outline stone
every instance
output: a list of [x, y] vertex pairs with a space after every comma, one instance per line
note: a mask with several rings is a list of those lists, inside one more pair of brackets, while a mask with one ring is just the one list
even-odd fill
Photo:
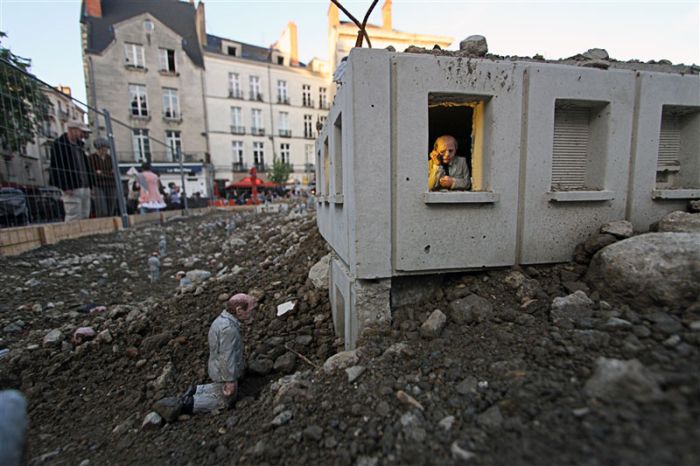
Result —
[[616, 317], [610, 317], [606, 323], [604, 324], [604, 328], [612, 330], [612, 329], [616, 329], [629, 330], [633, 328], [633, 324], [627, 320]]
[[450, 431], [455, 421], [455, 417], [450, 415], [445, 417], [438, 422], [438, 426], [442, 428], [442, 429], [446, 431]]
[[662, 342], [663, 345], [667, 347], [674, 347], [680, 344], [681, 342], [681, 338], [678, 334], [674, 334]]
[[397, 356], [412, 356], [414, 353], [410, 346], [406, 343], [402, 342], [398, 342], [393, 344], [383, 352], [382, 357]]
[[695, 213], [700, 212], [700, 199], [695, 199], [697, 200], [691, 200], [689, 203], [688, 209], [690, 212]]
[[274, 361], [273, 368], [276, 372], [280, 372], [286, 374], [293, 372], [294, 368], [296, 364], [296, 355], [291, 352], [287, 352], [280, 356]]
[[603, 332], [596, 330], [573, 330], [572, 339], [575, 343], [588, 349], [599, 349], [607, 346], [610, 340], [610, 336], [607, 332]]
[[[24, 323], [21, 321], [17, 321], [12, 323], [11, 323], [6, 326], [3, 328], [3, 332], [9, 334], [16, 333], [20, 333], [23, 331]], [[22, 322], [21, 324], [19, 323]]]
[[322, 290], [328, 290], [329, 284], [329, 270], [331, 257], [330, 253], [321, 258], [321, 259], [312, 266], [308, 273], [308, 277], [311, 281], [315, 288]]
[[349, 383], [353, 383], [355, 381], [364, 373], [366, 369], [364, 366], [357, 365], [345, 369], [346, 372], [348, 376], [348, 381]]
[[662, 232], [700, 233], [700, 213], [691, 213], [680, 211], [675, 211], [666, 215], [663, 219], [658, 222], [658, 231]]
[[64, 337], [62, 333], [59, 329], [53, 329], [48, 333], [44, 336], [42, 345], [45, 347], [53, 347], [60, 346], [60, 343], [63, 341]]
[[303, 432], [303, 437], [309, 440], [318, 441], [322, 438], [323, 428], [317, 425], [312, 425], [305, 428]]
[[700, 331], [700, 320], [695, 320], [697, 321], [694, 321], [689, 324], [689, 328], [693, 331]]
[[610, 295], [625, 302], [637, 310], [653, 311], [662, 306], [667, 306], [672, 309], [684, 309], [694, 303], [700, 293], [700, 234], [667, 233], [648, 233], [623, 240], [607, 247], [594, 256], [587, 274], [588, 282], [594, 284], [602, 295]]
[[646, 317], [649, 321], [653, 323], [653, 328], [662, 333], [668, 335], [676, 333], [682, 330], [682, 323], [670, 314], [659, 311], [652, 313]]
[[471, 35], [465, 39], [460, 42], [460, 51], [464, 54], [469, 56], [473, 56], [482, 57], [486, 55], [488, 51], [488, 47], [486, 37], [479, 35]]
[[498, 406], [494, 405], [489, 408], [481, 414], [477, 416], [477, 423], [484, 428], [495, 429], [501, 426], [503, 422], [503, 417], [500, 410]]
[[421, 325], [420, 330], [420, 334], [425, 338], [435, 338], [439, 336], [443, 329], [446, 323], [447, 318], [445, 314], [437, 308], [431, 314], [427, 320]]
[[271, 426], [278, 427], [284, 425], [290, 422], [293, 417], [293, 414], [291, 410], [286, 410], [279, 413], [271, 422]]
[[272, 360], [265, 358], [259, 358], [252, 361], [249, 365], [247, 369], [250, 373], [260, 375], [265, 375], [269, 374], [272, 370], [274, 365]]
[[458, 384], [455, 388], [458, 393], [462, 395], [466, 395], [470, 393], [476, 392], [478, 382], [476, 378], [472, 376], [468, 376]]
[[487, 300], [475, 294], [472, 294], [464, 298], [452, 301], [449, 305], [450, 310], [449, 315], [452, 320], [458, 324], [467, 324], [473, 322], [482, 322], [488, 319], [492, 312], [493, 308], [492, 304]]
[[400, 419], [400, 423], [406, 436], [413, 441], [421, 443], [426, 439], [426, 432], [422, 425], [422, 416], [419, 415], [413, 412], [405, 412]]
[[514, 271], [509, 272], [507, 276], [504, 278], [504, 282], [510, 287], [515, 290], [517, 290], [527, 280], [527, 276], [521, 272], [517, 270], [512, 270]]
[[450, 450], [453, 459], [458, 460], [464, 462], [468, 462], [476, 456], [475, 454], [463, 448], [459, 445], [458, 441], [454, 441], [451, 445]]
[[142, 343], [141, 347], [146, 353], [156, 351], [167, 344], [170, 340], [171, 336], [170, 332], [165, 332], [145, 338]]
[[175, 397], [169, 397], [161, 399], [155, 402], [153, 406], [153, 410], [161, 416], [165, 421], [170, 423], [175, 421], [181, 413], [182, 405], [179, 399]]
[[163, 422], [163, 418], [159, 414], [155, 412], [151, 412], [146, 415], [142, 423], [141, 430], [154, 430], [160, 428]]
[[600, 234], [595, 234], [588, 238], [583, 244], [583, 248], [586, 253], [591, 256], [601, 249], [614, 243], [618, 241], [617, 237], [611, 234], [606, 234], [598, 233]]
[[202, 283], [207, 280], [211, 277], [211, 272], [203, 270], [196, 269], [186, 272], [186, 278], [189, 279], [192, 284]]
[[631, 398], [639, 402], [648, 402], [663, 399], [663, 393], [660, 388], [657, 381], [653, 378], [639, 361], [635, 359], [629, 360], [622, 360], [599, 357], [597, 360], [594, 374], [585, 384], [584, 391], [588, 396], [602, 399], [608, 401], [619, 401]]
[[632, 223], [626, 220], [621, 220], [617, 221], [609, 222], [601, 226], [600, 233], [605, 234], [609, 234], [621, 239], [630, 238], [633, 234], [633, 227]]
[[592, 48], [594, 49], [590, 49], [582, 54], [583, 57], [592, 60], [609, 60], [609, 56], [608, 52], [604, 49], [596, 48]]
[[229, 298], [229, 294], [227, 293], [220, 293], [217, 298], [218, 301], [221, 302], [226, 302]]
[[358, 349], [340, 352], [330, 357], [323, 363], [323, 371], [329, 374], [338, 370], [346, 368], [357, 364], [359, 361]]
[[573, 328], [575, 322], [580, 319], [591, 318], [593, 311], [593, 302], [588, 297], [585, 292], [579, 290], [567, 296], [554, 298], [551, 306], [550, 317], [555, 325], [565, 328]]
[[313, 341], [313, 337], [310, 335], [300, 335], [295, 338], [295, 344], [299, 345], [300, 346], [308, 346]]
[[110, 344], [113, 340], [112, 336], [109, 330], [106, 329], [97, 334], [96, 341], [100, 343]]

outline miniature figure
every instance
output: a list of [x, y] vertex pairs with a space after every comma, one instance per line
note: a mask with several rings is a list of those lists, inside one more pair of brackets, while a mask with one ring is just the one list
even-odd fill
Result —
[[158, 280], [160, 275], [160, 267], [159, 252], [153, 252], [148, 260], [148, 265], [150, 277], [151, 282], [154, 282]]
[[161, 235], [160, 237], [159, 244], [159, 252], [161, 257], [165, 257], [166, 255], [166, 239], [165, 235]]
[[429, 181], [428, 179], [429, 190], [434, 191], [443, 189], [448, 190], [465, 190], [469, 189], [471, 185], [469, 171], [466, 159], [462, 157], [457, 157], [458, 142], [452, 135], [444, 135], [437, 138], [434, 144], [434, 150], [430, 153], [428, 166], [429, 172]]
[[187, 277], [185, 272], [183, 271], [178, 271], [175, 276], [176, 280], [178, 280], [180, 288], [188, 286], [192, 284], [191, 280]]

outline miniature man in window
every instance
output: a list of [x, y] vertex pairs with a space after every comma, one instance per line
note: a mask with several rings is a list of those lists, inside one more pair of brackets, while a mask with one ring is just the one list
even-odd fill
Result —
[[429, 178], [428, 182], [430, 191], [447, 190], [467, 190], [471, 187], [470, 176], [468, 166], [465, 157], [456, 157], [458, 146], [457, 140], [451, 135], [443, 135], [436, 139], [433, 150], [430, 154], [428, 167], [429, 171]]

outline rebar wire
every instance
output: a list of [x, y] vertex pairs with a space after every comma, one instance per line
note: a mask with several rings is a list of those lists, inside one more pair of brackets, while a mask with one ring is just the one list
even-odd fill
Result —
[[[5, 59], [0, 57], [0, 63], [10, 67], [15, 70], [23, 74], [29, 78], [45, 86], [54, 92], [58, 93], [76, 103], [94, 112], [104, 118], [104, 113], [86, 103], [79, 100], [72, 96], [68, 96], [55, 87], [42, 80], [31, 73], [19, 68], [12, 63]], [[132, 131], [139, 128], [135, 128], [111, 116], [112, 121], [125, 128]], [[149, 135], [148, 136], [149, 140], [153, 141], [167, 148], [171, 147], [167, 143]]]
[[337, 0], [331, 0], [331, 2], [337, 6], [360, 30], [358, 34], [363, 34], [366, 39], [367, 39], [368, 47], [371, 48], [371, 42], [368, 34], [362, 24]]
[[[374, 8], [378, 2], [378, 0], [374, 0], [370, 7], [366, 13], [363, 19], [361, 31], [359, 31], [355, 46], [358, 47], [362, 47], [363, 39], [363, 30], [366, 35], [366, 25], [369, 18]], [[369, 48], [372, 48], [368, 36], [367, 39]]]

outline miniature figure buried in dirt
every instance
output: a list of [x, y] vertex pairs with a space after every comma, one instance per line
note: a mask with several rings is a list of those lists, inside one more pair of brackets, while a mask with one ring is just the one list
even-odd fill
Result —
[[443, 190], [466, 190], [470, 188], [471, 184], [467, 162], [464, 157], [457, 157], [458, 144], [455, 138], [449, 135], [443, 135], [436, 139], [433, 150], [430, 154], [428, 167], [429, 171], [429, 178], [428, 182], [430, 191]]
[[176, 419], [178, 415], [212, 411], [218, 409], [225, 409], [234, 404], [238, 394], [238, 382], [244, 371], [243, 343], [240, 331], [240, 320], [248, 320], [256, 303], [254, 298], [246, 294], [239, 293], [231, 297], [227, 303], [227, 308], [212, 322], [208, 335], [209, 354], [208, 367], [208, 373], [212, 383], [190, 387], [181, 398], [165, 398], [157, 402], [154, 406], [154, 410], [160, 414], [166, 421], [170, 422]]

